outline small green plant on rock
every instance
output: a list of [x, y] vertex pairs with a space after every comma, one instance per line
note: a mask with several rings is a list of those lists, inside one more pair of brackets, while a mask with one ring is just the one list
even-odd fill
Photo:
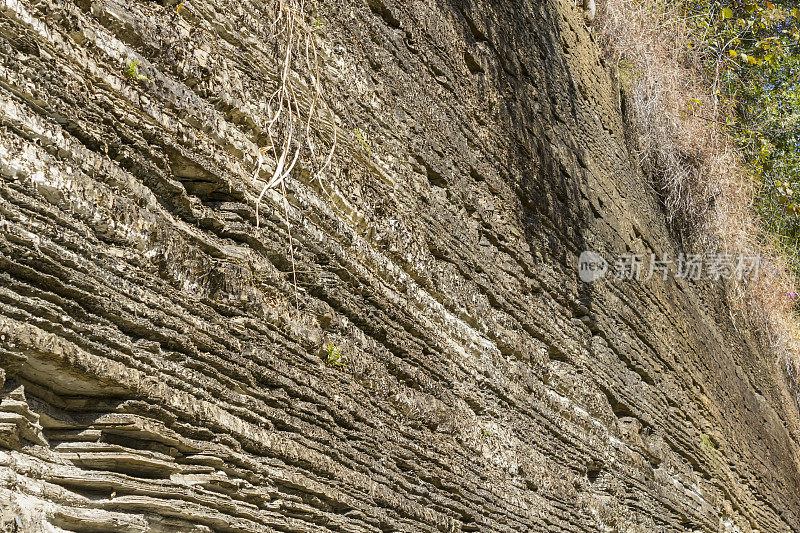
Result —
[[331, 343], [328, 343], [327, 350], [327, 356], [325, 359], [325, 364], [329, 366], [336, 367], [347, 366], [341, 359], [341, 353], [340, 348], [336, 347]]
[[717, 454], [717, 450], [715, 445], [709, 435], [705, 434], [701, 434], [700, 439], [700, 447], [704, 454], [708, 457], [712, 464], [716, 463]]
[[360, 129], [355, 129], [353, 132], [355, 136], [368, 158], [372, 158], [372, 149], [371, 142], [368, 138], [366, 133]]
[[143, 75], [139, 71], [139, 67], [140, 61], [129, 60], [126, 64], [125, 68], [123, 72], [124, 76], [127, 80], [144, 80], [152, 82], [153, 81]]

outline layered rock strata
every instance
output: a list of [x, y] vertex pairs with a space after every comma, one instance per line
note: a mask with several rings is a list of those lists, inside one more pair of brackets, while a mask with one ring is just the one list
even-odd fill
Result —
[[[800, 531], [799, 408], [774, 356], [730, 309], [720, 283], [675, 280], [581, 282], [577, 274], [580, 251], [679, 255], [657, 196], [629, 153], [618, 95], [580, 10], [565, 1], [344, 0], [321, 3], [312, 15], [322, 81], [340, 135], [332, 166], [316, 181], [302, 165], [286, 182], [298, 293], [294, 287], [283, 201], [278, 190], [266, 194], [256, 223], [253, 171], [265, 140], [266, 102], [281, 78], [271, 24], [277, 8], [272, 0], [186, 0], [178, 13], [175, 2], [133, 0], [0, 0], [0, 469], [0, 531], [182, 532], [347, 531], [575, 531]], [[303, 99], [311, 96], [308, 72], [294, 72]], [[317, 135], [332, 140], [334, 122], [321, 121]], [[125, 74], [138, 61], [139, 80]]]

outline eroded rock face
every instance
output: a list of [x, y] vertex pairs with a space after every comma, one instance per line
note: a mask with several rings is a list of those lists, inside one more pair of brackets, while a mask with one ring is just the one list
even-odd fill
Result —
[[[296, 173], [287, 183], [299, 282], [299, 311], [295, 309], [286, 228], [278, 195], [267, 195], [256, 229], [251, 175], [264, 135], [264, 100], [275, 89], [277, 61], [268, 33], [274, 1], [187, 0], [179, 15], [170, 3], [134, 0], [0, 0], [0, 433], [0, 531], [188, 532], [339, 531], [800, 531], [797, 406], [776, 362], [740, 322], [734, 324], [719, 285], [675, 280], [580, 282], [576, 265], [581, 250], [679, 254], [651, 188], [630, 161], [616, 93], [580, 11], [567, 2], [339, 1], [320, 6], [317, 42], [323, 53], [322, 78], [339, 125], [340, 144], [323, 186]], [[122, 72], [128, 60], [139, 60], [143, 80], [126, 80]], [[324, 364], [329, 345], [345, 366]], [[370, 151], [352, 132], [368, 137]]]

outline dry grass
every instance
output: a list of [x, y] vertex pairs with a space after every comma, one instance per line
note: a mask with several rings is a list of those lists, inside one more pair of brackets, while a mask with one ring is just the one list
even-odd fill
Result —
[[616, 65], [625, 94], [629, 120], [636, 144], [636, 155], [642, 168], [653, 176], [662, 193], [673, 226], [681, 237], [686, 248], [696, 252], [739, 254], [764, 258], [761, 275], [749, 282], [730, 281], [728, 287], [737, 322], [744, 321], [760, 330], [796, 385], [800, 382], [800, 328], [787, 293], [796, 292], [796, 280], [762, 231], [753, 209], [755, 189], [746, 169], [741, 165], [731, 140], [717, 123], [726, 121], [726, 111], [714, 97], [715, 81], [696, 68], [687, 52], [689, 35], [673, 3], [662, 3], [651, 0], [606, 0], [595, 24], [607, 59]]

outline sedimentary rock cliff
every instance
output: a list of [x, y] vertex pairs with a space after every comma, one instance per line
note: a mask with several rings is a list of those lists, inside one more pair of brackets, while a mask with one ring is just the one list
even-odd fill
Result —
[[[316, 181], [301, 166], [286, 182], [300, 300], [296, 301], [283, 204], [277, 190], [266, 194], [257, 228], [254, 203], [261, 189], [250, 181], [265, 134], [265, 100], [279, 81], [279, 63], [269, 29], [277, 0], [186, 0], [179, 13], [175, 2], [132, 0], [0, 0], [0, 384], [0, 531], [182, 532], [419, 531], [800, 531], [799, 409], [773, 355], [730, 311], [719, 283], [674, 280], [581, 282], [575, 265], [581, 251], [679, 254], [652, 188], [630, 159], [617, 93], [579, 10], [566, 1], [344, 0], [317, 6], [314, 37], [321, 54], [320, 76], [340, 134], [332, 166]], [[318, 135], [331, 139], [334, 124], [320, 121]], [[298, 87], [311, 85], [297, 72]]]

